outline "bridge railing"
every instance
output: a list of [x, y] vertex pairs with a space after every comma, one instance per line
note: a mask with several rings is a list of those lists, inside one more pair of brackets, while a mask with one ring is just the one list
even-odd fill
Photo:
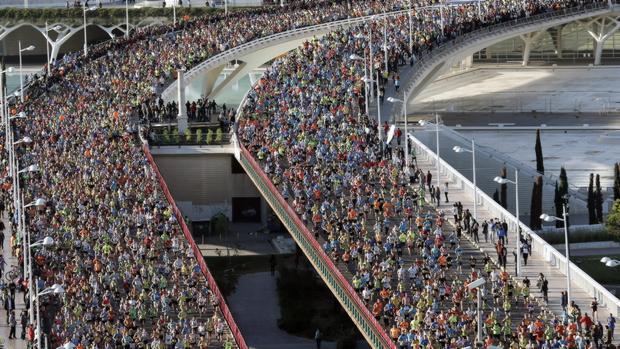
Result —
[[239, 349], [249, 349], [226, 303], [225, 299], [219, 289], [216, 282], [207, 266], [203, 256], [200, 250], [194, 240], [185, 222], [183, 216], [169, 190], [167, 185], [156, 164], [149, 149], [148, 145], [143, 139], [143, 151], [148, 161], [154, 172], [168, 202], [171, 206], [174, 214], [182, 230], [184, 235], [191, 247], [198, 264], [209, 285], [210, 289], [218, 300], [218, 305], [236, 343]]
[[[290, 40], [302, 36], [316, 34], [321, 31], [328, 31], [332, 29], [363, 23], [372, 19], [378, 19], [400, 15], [409, 12], [408, 10], [399, 10], [390, 12], [367, 16], [344, 19], [285, 31], [271, 35], [262, 38], [258, 38], [246, 43], [227, 50], [211, 57], [195, 66], [184, 74], [185, 81], [188, 82], [195, 76], [206, 70], [214, 68], [222, 64], [241, 56], [245, 53], [271, 46], [276, 43], [286, 40]], [[177, 79], [169, 84], [160, 95], [165, 99], [176, 91], [177, 87]]]
[[[620, 300], [599, 283], [591, 277], [580, 268], [571, 262], [570, 266], [571, 278], [573, 283], [578, 285], [591, 296], [597, 298], [599, 303], [607, 307], [610, 312], [616, 316], [620, 315]], [[523, 234], [529, 234], [532, 239], [532, 253], [542, 256], [549, 266], [553, 267], [560, 273], [565, 275], [567, 259], [556, 249], [544, 240], [524, 223], [519, 221]], [[498, 218], [506, 222], [509, 226], [509, 231], [516, 232], [516, 217], [481, 190], [478, 190], [478, 203], [489, 211], [491, 218]], [[439, 158], [441, 174], [447, 176], [459, 187], [463, 188], [473, 194], [474, 184], [457, 170], [452, 167], [445, 160]], [[436, 165], [436, 153], [415, 137], [409, 137], [412, 141], [416, 156], [424, 156]]]
[[315, 268], [340, 302], [373, 348], [390, 349], [396, 349], [396, 345], [389, 337], [386, 331], [372, 315], [350, 283], [342, 274], [295, 212], [273, 184], [269, 178], [262, 170], [260, 166], [245, 147], [234, 139], [236, 151], [236, 156], [243, 168], [286, 227]]

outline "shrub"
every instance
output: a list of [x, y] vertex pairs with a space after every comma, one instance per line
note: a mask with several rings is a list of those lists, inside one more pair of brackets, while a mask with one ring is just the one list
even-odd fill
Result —
[[620, 199], [615, 200], [611, 210], [609, 212], [606, 220], [605, 225], [609, 233], [616, 238], [620, 238]]
[[222, 143], [223, 135], [223, 133], [220, 127], [216, 131], [216, 137], [215, 142], [219, 144]]
[[197, 129], [196, 134], [196, 140], [197, 144], [200, 144], [202, 139], [202, 129]]
[[206, 140], [206, 144], [211, 144], [213, 139], [213, 131], [210, 129], [209, 128], [207, 133]]

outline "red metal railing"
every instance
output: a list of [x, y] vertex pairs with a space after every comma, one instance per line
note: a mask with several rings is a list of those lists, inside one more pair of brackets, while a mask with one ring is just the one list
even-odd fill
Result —
[[274, 197], [290, 217], [299, 230], [310, 243], [313, 248], [327, 266], [330, 271], [336, 278], [339, 284], [345, 291], [349, 299], [353, 300], [357, 307], [368, 323], [370, 323], [381, 338], [385, 348], [397, 349], [396, 345], [391, 339], [384, 328], [378, 322], [371, 313], [352, 286], [350, 282], [345, 278], [325, 252], [313, 235], [303, 223], [296, 213], [290, 206], [264, 172], [248, 150], [240, 143], [241, 156], [246, 159], [254, 171], [261, 179]]
[[183, 218], [183, 216], [169, 190], [152, 156], [147, 144], [143, 144], [143, 150], [147, 159], [155, 173], [159, 183], [181, 227], [185, 236], [193, 251], [197, 261], [208, 283], [211, 290], [218, 300], [220, 309], [239, 348], [240, 349], [249, 349], [226, 303], [224, 298], [207, 266], [200, 250], [194, 240]]

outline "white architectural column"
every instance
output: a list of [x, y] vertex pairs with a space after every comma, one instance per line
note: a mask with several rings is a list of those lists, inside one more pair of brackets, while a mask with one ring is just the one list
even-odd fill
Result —
[[595, 60], [594, 61], [594, 65], [600, 65], [601, 61], [603, 48], [605, 41], [615, 33], [620, 27], [620, 22], [616, 18], [610, 17], [601, 17], [601, 18], [591, 22], [592, 27], [591, 30], [586, 30], [594, 40], [595, 44], [594, 53]]
[[546, 31], [536, 31], [538, 32], [527, 33], [529, 34], [521, 35], [520, 38], [524, 41], [525, 47], [524, 45], [523, 57], [522, 66], [526, 66], [528, 65], [532, 47], [532, 44]]
[[177, 70], [178, 75], [177, 82], [178, 80], [177, 89], [177, 97], [178, 109], [177, 122], [178, 130], [179, 134], [184, 134], [188, 127], [188, 121], [187, 112], [185, 104], [185, 92], [184, 71], [181, 69]]

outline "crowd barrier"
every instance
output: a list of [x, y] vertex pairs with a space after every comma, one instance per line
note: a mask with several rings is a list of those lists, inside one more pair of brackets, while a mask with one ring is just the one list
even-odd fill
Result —
[[142, 147], [145, 155], [154, 172], [167, 200], [171, 206], [174, 214], [178, 221], [187, 240], [191, 247], [202, 272], [206, 278], [210, 289], [218, 300], [219, 306], [223, 316], [229, 327], [232, 335], [239, 349], [249, 349], [227, 305], [225, 300], [218, 287], [216, 282], [208, 268], [201, 252], [194, 240], [186, 224], [182, 214], [178, 208], [174, 199], [171, 194], [163, 177], [159, 171], [158, 167], [154, 160], [147, 144], [143, 142]]

